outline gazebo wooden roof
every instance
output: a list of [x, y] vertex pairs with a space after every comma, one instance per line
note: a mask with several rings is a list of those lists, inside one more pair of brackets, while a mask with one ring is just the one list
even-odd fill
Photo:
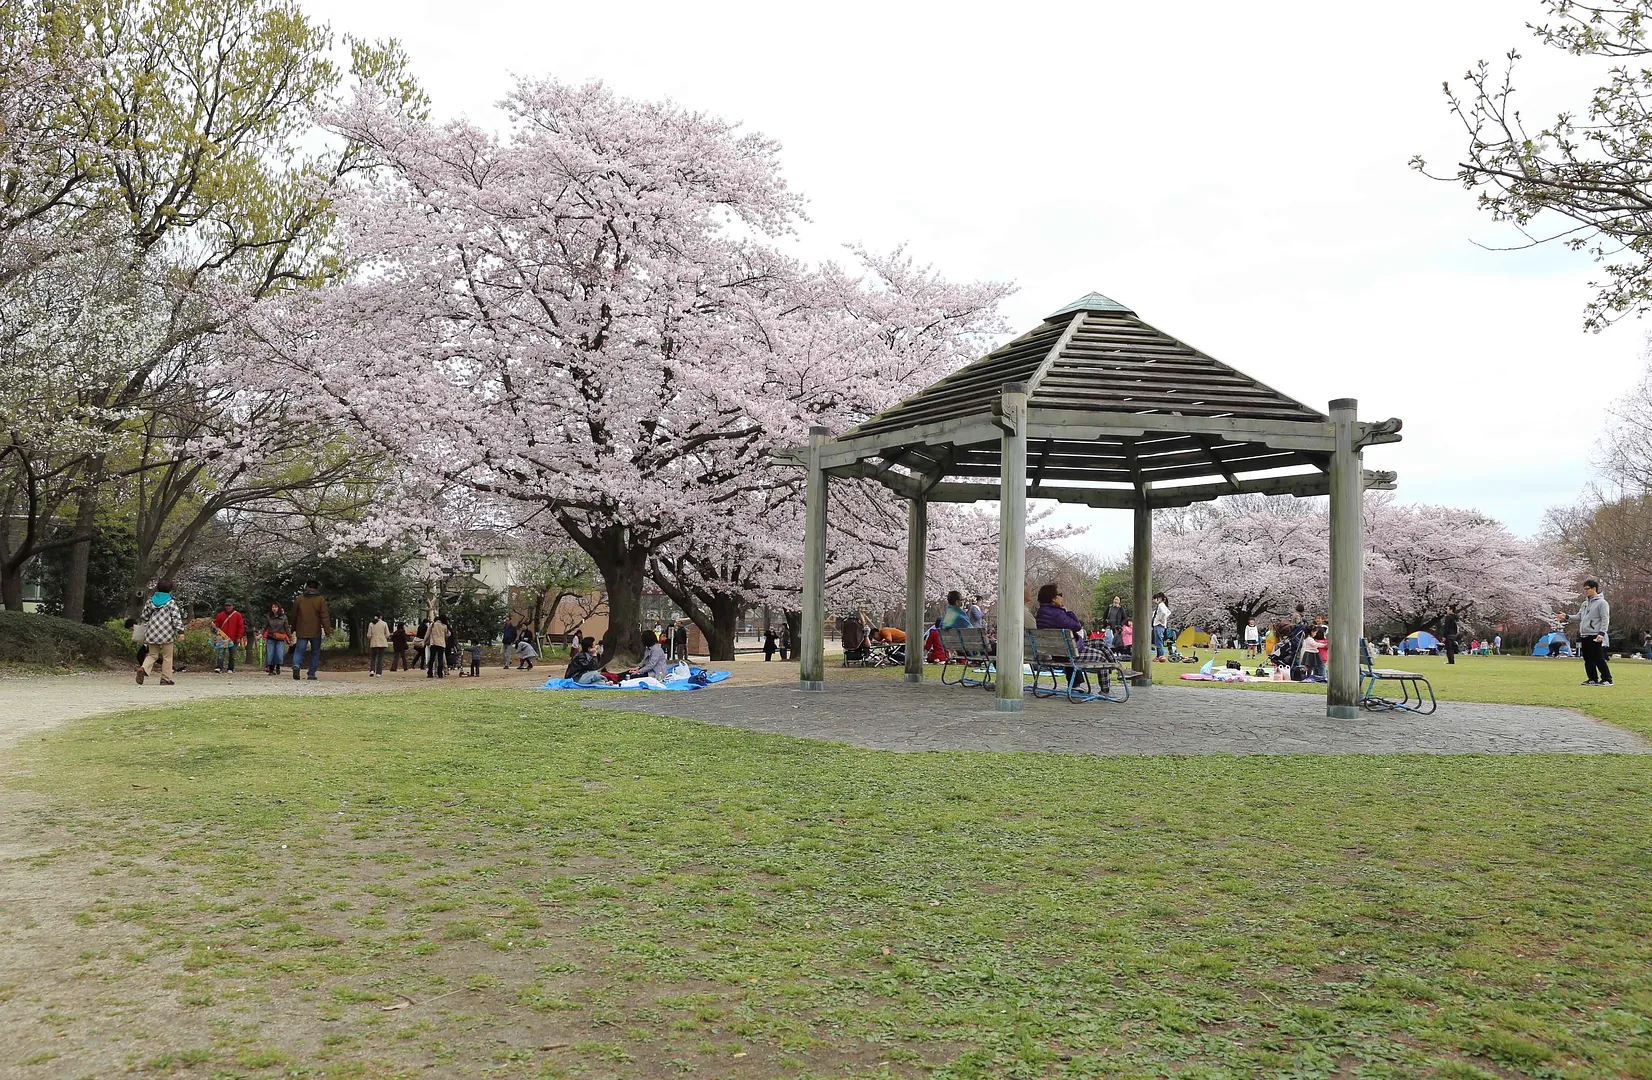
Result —
[[[1233, 493], [1328, 495], [1327, 471], [1334, 442], [1330, 418], [1143, 321], [1131, 308], [1093, 292], [1047, 317], [1039, 326], [834, 439], [824, 458], [830, 474], [873, 476], [904, 495], [923, 493], [929, 502], [997, 499], [997, 494], [980, 483], [942, 484], [938, 478], [999, 478], [1000, 470], [1001, 385], [1018, 382], [1027, 386], [1028, 497], [1127, 509], [1139, 505], [1147, 491], [1154, 506], [1184, 505]], [[1391, 476], [1368, 476], [1370, 487], [1392, 482]], [[1385, 431], [1371, 441], [1395, 440], [1397, 434]]]
[[[830, 476], [873, 477], [909, 502], [907, 679], [920, 682], [928, 502], [998, 501], [1000, 508], [1000, 570], [997, 709], [1021, 709], [1025, 505], [1028, 498], [1134, 510], [1134, 609], [1139, 615], [1151, 609], [1152, 510], [1239, 494], [1331, 495], [1331, 667], [1327, 709], [1333, 718], [1354, 717], [1359, 697], [1358, 642], [1363, 630], [1363, 490], [1393, 487], [1394, 473], [1363, 471], [1363, 447], [1399, 440], [1400, 420], [1358, 423], [1354, 399], [1338, 399], [1322, 414], [1146, 323], [1131, 308], [1094, 292], [1048, 316], [1039, 326], [837, 437], [819, 428], [796, 458], [809, 469], [800, 678], [805, 690], [822, 690], [826, 512]], [[1134, 661], [1143, 685], [1151, 682], [1148, 634], [1136, 633]]]

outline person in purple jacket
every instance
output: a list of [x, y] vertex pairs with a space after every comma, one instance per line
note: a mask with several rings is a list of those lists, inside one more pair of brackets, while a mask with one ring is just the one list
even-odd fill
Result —
[[1083, 628], [1079, 618], [1065, 607], [1063, 596], [1058, 585], [1052, 582], [1041, 587], [1037, 595], [1039, 605], [1035, 615], [1035, 627], [1039, 629], [1066, 629], [1081, 633]]

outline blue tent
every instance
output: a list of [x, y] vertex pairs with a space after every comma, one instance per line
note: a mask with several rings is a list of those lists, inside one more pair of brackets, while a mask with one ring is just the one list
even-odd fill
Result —
[[1440, 644], [1438, 639], [1433, 635], [1425, 631], [1420, 631], [1410, 634], [1402, 643], [1402, 653], [1419, 653], [1438, 648]]
[[1545, 635], [1536, 642], [1532, 655], [1537, 656], [1548, 656], [1551, 643], [1555, 643], [1561, 646], [1560, 655], [1571, 656], [1572, 654], [1567, 636], [1562, 633], [1556, 632]]

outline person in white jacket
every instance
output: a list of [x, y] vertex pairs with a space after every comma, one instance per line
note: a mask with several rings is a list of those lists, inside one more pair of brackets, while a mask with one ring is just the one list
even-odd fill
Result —
[[1153, 594], [1154, 606], [1151, 625], [1151, 639], [1156, 658], [1162, 661], [1166, 656], [1166, 643], [1171, 614], [1166, 595], [1162, 592]]

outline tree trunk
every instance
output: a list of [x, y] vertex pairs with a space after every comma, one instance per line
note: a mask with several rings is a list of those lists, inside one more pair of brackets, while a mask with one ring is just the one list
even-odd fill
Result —
[[73, 622], [84, 622], [91, 544], [95, 533], [98, 504], [98, 489], [94, 486], [87, 489], [79, 500], [74, 530], [76, 536], [81, 537], [70, 549], [62, 601], [62, 617]]
[[800, 610], [787, 609], [783, 612], [791, 646], [791, 659], [798, 659], [801, 646], [801, 639], [802, 615]]
[[591, 557], [602, 577], [608, 600], [609, 623], [602, 642], [604, 660], [610, 668], [631, 663], [641, 657], [642, 596], [651, 552], [647, 549], [634, 547], [627, 542], [628, 530], [620, 526], [611, 526], [593, 534], [579, 535], [570, 530], [570, 535]]
[[21, 563], [15, 570], [0, 571], [0, 598], [3, 602], [5, 610], [15, 612], [23, 612], [22, 594], [23, 590], [23, 567]]
[[733, 661], [735, 657], [735, 647], [739, 618], [742, 608], [739, 598], [726, 593], [713, 593], [708, 604], [710, 610], [712, 627], [707, 636], [710, 661]]

